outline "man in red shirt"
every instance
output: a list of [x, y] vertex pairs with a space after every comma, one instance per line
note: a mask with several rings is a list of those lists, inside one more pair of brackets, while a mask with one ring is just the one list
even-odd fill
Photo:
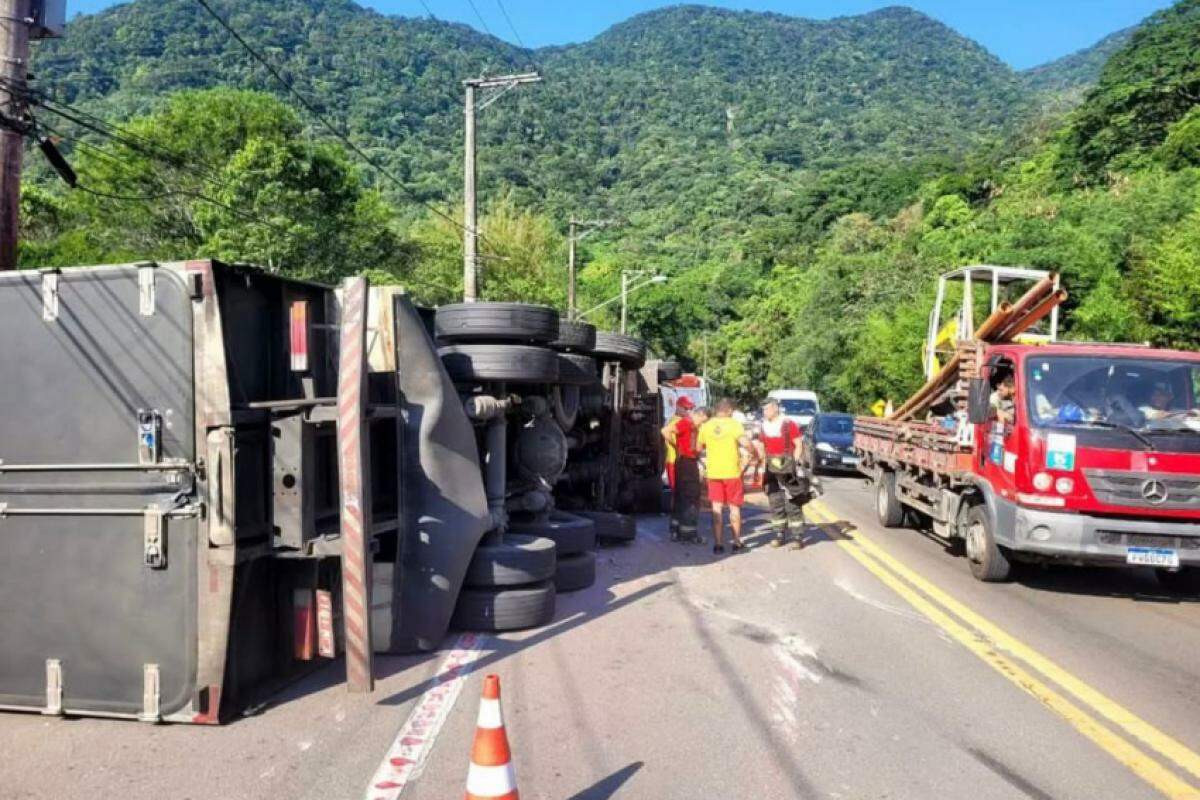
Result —
[[680, 397], [677, 406], [677, 411], [680, 415], [669, 428], [668, 443], [674, 452], [672, 499], [672, 510], [670, 524], [672, 541], [698, 541], [697, 519], [700, 488], [697, 447], [696, 442], [697, 426], [693, 418], [693, 404], [688, 397]]
[[802, 442], [800, 428], [796, 423], [783, 417], [777, 401], [769, 400], [763, 405], [763, 420], [756, 446], [760, 459], [765, 465], [764, 488], [772, 513], [772, 523], [778, 534], [772, 543], [776, 548], [786, 543], [793, 528], [795, 533], [795, 549], [804, 547], [804, 519], [803, 506], [810, 498], [811, 485], [808, 475], [800, 473]]

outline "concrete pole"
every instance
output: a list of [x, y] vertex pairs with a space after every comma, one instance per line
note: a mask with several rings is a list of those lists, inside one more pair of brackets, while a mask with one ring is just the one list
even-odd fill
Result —
[[[22, 93], [26, 86], [28, 69], [31, 0], [0, 0], [0, 75], [6, 83], [0, 91], [0, 110], [11, 123], [25, 120], [26, 102]], [[0, 132], [0, 248], [0, 270], [14, 270], [17, 266], [19, 227], [20, 188], [22, 175], [23, 133], [5, 126]]]
[[621, 306], [620, 329], [620, 334], [626, 334], [627, 330], [628, 292], [628, 274], [624, 270], [621, 275]]
[[476, 178], [476, 135], [475, 84], [468, 82], [465, 87], [464, 204], [464, 302], [475, 302], [478, 298], [478, 285], [477, 252], [478, 244]]
[[577, 220], [572, 216], [569, 221], [569, 252], [568, 275], [568, 320], [574, 321], [577, 313], [577, 300], [576, 293], [577, 289], [576, 254], [576, 230]]

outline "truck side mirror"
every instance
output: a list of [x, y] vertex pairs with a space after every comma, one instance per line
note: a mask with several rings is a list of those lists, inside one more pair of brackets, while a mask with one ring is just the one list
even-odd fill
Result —
[[976, 378], [969, 381], [968, 398], [968, 406], [967, 410], [968, 420], [971, 424], [986, 424], [991, 417], [990, 386], [987, 378]]

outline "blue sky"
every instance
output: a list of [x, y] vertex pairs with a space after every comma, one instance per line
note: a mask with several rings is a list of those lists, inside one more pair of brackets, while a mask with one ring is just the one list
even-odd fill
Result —
[[[980, 43], [1018, 69], [1033, 66], [1086, 47], [1111, 32], [1132, 25], [1157, 10], [1171, 5], [1170, 0], [907, 0], [736, 0], [729, 2], [710, 0], [707, 5], [776, 12], [819, 19], [854, 14], [890, 5], [908, 5], [938, 19]], [[582, 41], [635, 14], [674, 3], [643, 0], [423, 0], [438, 17], [465, 23], [513, 42], [519, 38], [527, 47]], [[388, 14], [412, 16], [425, 14], [421, 0], [358, 0], [362, 4]], [[69, 13], [90, 12], [115, 4], [114, 0], [68, 0]], [[504, 8], [513, 21], [511, 28], [500, 9]]]

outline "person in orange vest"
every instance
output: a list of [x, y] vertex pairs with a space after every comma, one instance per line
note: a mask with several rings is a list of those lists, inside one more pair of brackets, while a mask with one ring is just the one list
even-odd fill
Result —
[[755, 444], [760, 461], [765, 464], [764, 487], [772, 514], [772, 526], [776, 528], [776, 537], [771, 545], [778, 548], [787, 542], [791, 533], [795, 534], [795, 550], [804, 548], [804, 504], [812, 499], [813, 481], [801, 463], [802, 443], [801, 430], [795, 422], [784, 417], [776, 400], [768, 400], [763, 406], [763, 419], [758, 438]]

